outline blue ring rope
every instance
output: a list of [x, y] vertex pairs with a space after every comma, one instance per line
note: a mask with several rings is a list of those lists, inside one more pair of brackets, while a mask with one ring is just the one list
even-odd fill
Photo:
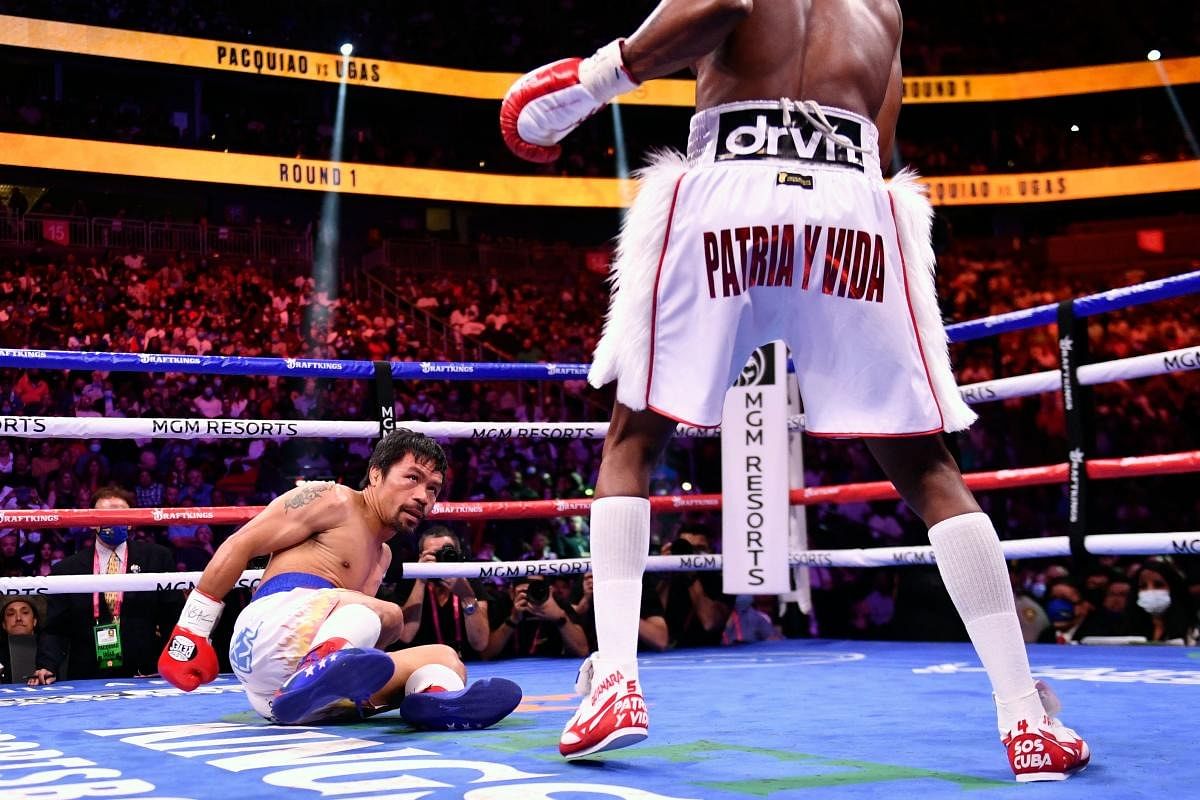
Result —
[[[1200, 270], [1172, 277], [1077, 298], [1073, 302], [1075, 315], [1081, 317], [1090, 316], [1136, 305], [1173, 298], [1200, 291]], [[1057, 319], [1057, 302], [951, 325], [946, 328], [950, 342], [960, 342], [1055, 323]]]
[[[137, 354], [0, 348], [0, 367], [145, 372], [171, 372], [229, 375], [370, 379], [375, 376], [373, 362], [354, 360], [294, 359], [224, 356]], [[555, 363], [427, 362], [390, 362], [392, 378], [398, 380], [428, 379], [447, 380], [578, 380], [586, 378], [590, 365]], [[1073, 301], [1076, 316], [1089, 316], [1132, 306], [1200, 292], [1200, 270], [1185, 274], [1078, 298]], [[1057, 303], [1040, 306], [946, 326], [950, 342], [961, 342], [1057, 322]]]

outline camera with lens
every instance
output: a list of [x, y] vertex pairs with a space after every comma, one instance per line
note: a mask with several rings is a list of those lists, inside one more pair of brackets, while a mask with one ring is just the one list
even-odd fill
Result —
[[527, 587], [527, 598], [532, 605], [541, 605], [546, 602], [550, 594], [550, 587], [548, 582], [543, 579], [538, 581], [530, 581], [526, 583]]
[[460, 562], [464, 561], [463, 555], [453, 544], [446, 544], [432, 554], [437, 562]]
[[674, 539], [670, 544], [670, 554], [675, 556], [690, 555], [696, 554], [696, 549], [690, 541], [682, 537]]

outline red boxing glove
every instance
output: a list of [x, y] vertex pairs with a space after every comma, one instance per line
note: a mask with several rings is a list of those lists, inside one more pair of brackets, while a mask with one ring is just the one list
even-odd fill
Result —
[[215, 679], [219, 671], [216, 653], [209, 640], [177, 625], [174, 629], [168, 643], [158, 661], [158, 668], [161, 675], [176, 687], [188, 692]]
[[188, 692], [215, 679], [219, 671], [217, 656], [208, 637], [220, 616], [224, 604], [204, 594], [198, 590], [193, 590], [189, 595], [179, 622], [175, 627], [158, 661], [159, 673], [174, 686]]
[[542, 67], [526, 74], [510, 87], [503, 101], [500, 114], [500, 127], [505, 143], [514, 154], [525, 160], [542, 163], [553, 161], [559, 157], [561, 150], [557, 143], [586, 119], [599, 111], [617, 96], [632, 90], [639, 85], [624, 67], [620, 46], [621, 40], [616, 40], [586, 59], [574, 58], [564, 59]]

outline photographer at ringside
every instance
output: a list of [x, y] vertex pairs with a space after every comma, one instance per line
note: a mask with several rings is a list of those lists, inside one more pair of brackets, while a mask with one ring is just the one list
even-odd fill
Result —
[[567, 600], [561, 599], [552, 592], [550, 583], [544, 576], [531, 575], [509, 583], [507, 594], [497, 593], [493, 601], [491, 638], [482, 655], [486, 659], [532, 656], [567, 656], [582, 658], [589, 654], [588, 638], [574, 609]]
[[[712, 646], [719, 645], [735, 598], [723, 594], [720, 572], [678, 572], [664, 574], [657, 581], [656, 587], [667, 624], [671, 646], [678, 647]], [[664, 543], [661, 549], [663, 555], [684, 555], [707, 554], [712, 552], [712, 533], [708, 526], [698, 523], [685, 522], [679, 528], [674, 540]]]
[[[399, 641], [406, 645], [443, 644], [454, 648], [463, 660], [478, 660], [489, 641], [490, 631], [487, 600], [479, 599], [472, 584], [465, 578], [428, 580], [416, 579], [406, 601], [402, 603], [405, 625]], [[460, 538], [446, 526], [434, 526], [423, 532], [417, 540], [418, 563], [465, 561]]]

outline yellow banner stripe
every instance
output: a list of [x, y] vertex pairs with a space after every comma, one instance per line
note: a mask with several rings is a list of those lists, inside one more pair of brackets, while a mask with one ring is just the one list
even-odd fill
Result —
[[[0, 165], [239, 185], [501, 205], [612, 208], [627, 207], [636, 192], [633, 182], [618, 179], [517, 176], [271, 157], [19, 134], [0, 133]], [[1200, 190], [1200, 160], [1167, 163], [1041, 173], [926, 178], [934, 205], [983, 205], [1044, 202]]]
[[632, 200], [632, 182], [617, 179], [520, 176], [295, 159], [18, 134], [0, 133], [0, 163], [13, 166], [228, 184], [488, 204], [581, 207], [624, 207]]
[[359, 58], [343, 59], [340, 55], [124, 30], [0, 15], [0, 45], [59, 51], [87, 55], [234, 72], [338, 83], [344, 70], [349, 84], [481, 99], [500, 99], [518, 74], [480, 72]]
[[1200, 160], [1036, 173], [956, 176], [929, 178], [922, 181], [929, 187], [932, 204], [946, 206], [1012, 204], [1144, 195], [1180, 191], [1200, 190]]
[[[13, 46], [233, 72], [338, 83], [344, 74], [351, 85], [499, 101], [519, 73], [474, 71], [362, 58], [345, 59], [335, 54], [217, 41], [0, 15], [0, 44]], [[1154, 62], [1139, 62], [995, 75], [911, 77], [904, 79], [905, 103], [943, 103], [1017, 100], [1155, 87], [1167, 82], [1174, 84], [1200, 83], [1200, 56]], [[655, 80], [620, 98], [623, 104], [680, 107], [694, 106], [694, 81]]]
[[1021, 100], [1159, 87], [1167, 85], [1200, 83], [1200, 56], [1151, 62], [1145, 61], [1005, 74], [922, 77], [906, 77], [903, 81], [905, 103], [984, 102]]

